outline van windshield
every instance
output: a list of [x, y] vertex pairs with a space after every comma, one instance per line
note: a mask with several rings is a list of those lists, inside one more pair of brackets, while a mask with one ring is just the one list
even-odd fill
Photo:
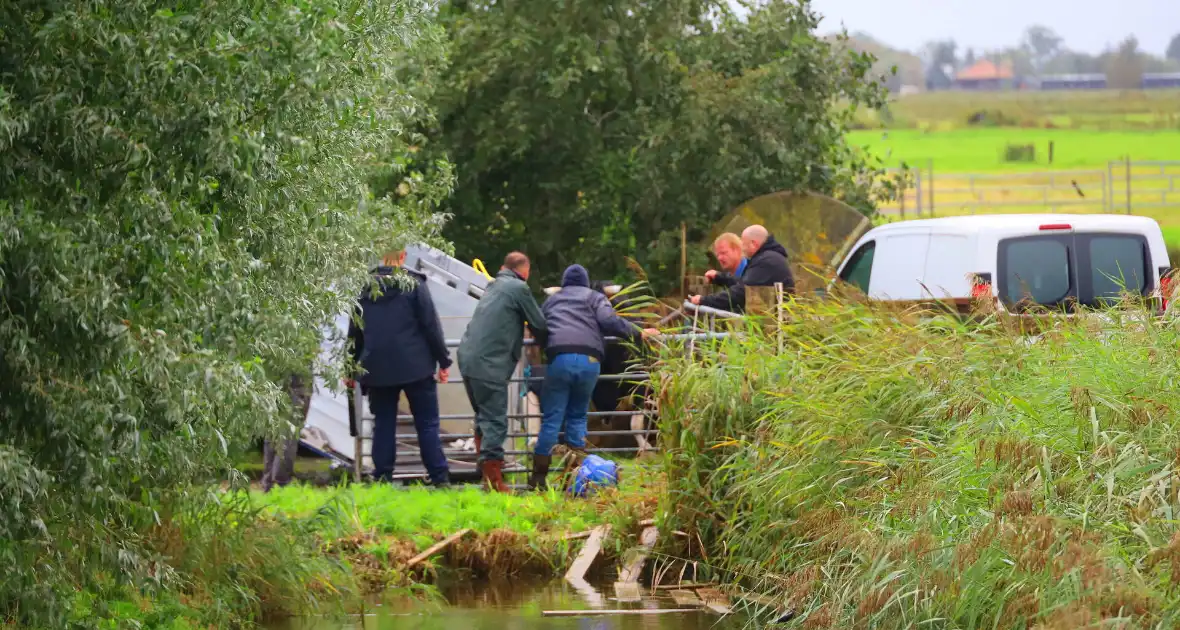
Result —
[[1132, 234], [1048, 234], [1008, 239], [1000, 241], [998, 266], [1001, 297], [1009, 304], [1029, 304], [1052, 306], [1076, 302], [1088, 306], [1094, 306], [1117, 299], [1125, 293], [1147, 294], [1151, 290], [1146, 240], [1142, 235]]

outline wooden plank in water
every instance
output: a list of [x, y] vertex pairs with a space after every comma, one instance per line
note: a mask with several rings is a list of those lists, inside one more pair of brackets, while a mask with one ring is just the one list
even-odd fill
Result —
[[572, 617], [595, 616], [615, 616], [638, 615], [680, 614], [696, 612], [696, 609], [610, 609], [606, 610], [560, 610], [542, 611], [542, 616], [547, 617]]
[[641, 588], [638, 582], [615, 582], [614, 587], [616, 600], [622, 602], [629, 603], [642, 602], [642, 593]]
[[466, 528], [456, 532], [432, 546], [413, 558], [407, 563], [407, 567], [411, 568], [423, 562], [452, 544], [472, 533], [471, 529]]
[[594, 529], [566, 574], [565, 579], [571, 582], [583, 581], [586, 573], [591, 567], [601, 550], [603, 542], [610, 530], [610, 525], [602, 525]]
[[703, 588], [697, 590], [697, 594], [704, 602], [706, 607], [713, 612], [720, 615], [728, 615], [732, 613], [729, 603], [729, 599], [727, 595], [718, 589], [714, 588]]
[[703, 603], [696, 593], [691, 590], [672, 590], [668, 593], [673, 599], [677, 606], [683, 607], [694, 606], [703, 606]]
[[640, 539], [640, 546], [629, 553], [629, 558], [620, 571], [618, 581], [622, 583], [637, 583], [641, 575], [647, 559], [658, 539], [658, 529], [654, 527], [647, 527], [642, 531]]

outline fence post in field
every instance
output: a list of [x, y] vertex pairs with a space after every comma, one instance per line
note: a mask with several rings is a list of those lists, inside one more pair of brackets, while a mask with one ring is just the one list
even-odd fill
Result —
[[1126, 179], [1126, 199], [1127, 201], [1126, 214], [1132, 214], [1132, 189], [1131, 166], [1131, 159], [1128, 153], [1125, 159]]
[[1103, 181], [1103, 207], [1106, 212], [1111, 212], [1113, 208], [1113, 163], [1108, 161], [1106, 174]]
[[914, 170], [915, 178], [915, 186], [916, 214], [920, 219], [922, 216], [923, 199], [922, 188], [922, 182], [923, 178], [921, 169]]
[[935, 217], [935, 182], [933, 160], [929, 158], [928, 163], [928, 171], [930, 176], [929, 181], [929, 213], [931, 217]]

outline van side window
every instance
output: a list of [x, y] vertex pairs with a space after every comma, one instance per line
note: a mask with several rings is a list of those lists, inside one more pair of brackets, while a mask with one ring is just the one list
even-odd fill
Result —
[[861, 246], [851, 257], [840, 276], [841, 280], [858, 287], [862, 292], [867, 294], [869, 290], [872, 267], [876, 245], [875, 241], [869, 241]]
[[1014, 239], [1003, 244], [1001, 253], [1002, 283], [1001, 292], [1006, 301], [1012, 304], [1028, 301], [1038, 304], [1047, 305], [1057, 304], [1067, 298], [1071, 293], [1070, 251], [1067, 243], [1057, 237], [1034, 237]]
[[1090, 237], [1088, 250], [1092, 292], [1093, 300], [1116, 299], [1125, 293], [1143, 294], [1147, 284], [1147, 268], [1145, 251], [1146, 243], [1140, 235], [1112, 235], [1095, 235]]

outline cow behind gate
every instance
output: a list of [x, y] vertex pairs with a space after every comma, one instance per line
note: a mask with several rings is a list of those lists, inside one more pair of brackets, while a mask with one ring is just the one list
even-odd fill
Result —
[[[617, 412], [634, 412], [625, 416], [590, 417], [588, 424], [588, 431], [644, 431], [655, 429], [653, 399], [650, 386], [647, 382], [600, 380], [596, 386], [592, 398], [592, 409], [596, 411]], [[652, 360], [647, 345], [642, 343], [614, 342], [607, 345], [601, 371], [602, 375], [618, 375], [627, 372], [646, 372]], [[625, 448], [632, 444], [636, 446], [638, 455], [642, 455], [653, 448], [654, 434], [637, 433], [632, 435], [593, 436], [593, 444], [600, 448]], [[642, 325], [639, 319], [650, 311], [655, 312], [648, 304], [639, 309], [627, 308], [623, 316]], [[616, 309], [624, 308], [626, 297], [619, 293], [607, 296]], [[606, 294], [604, 282], [593, 283], [593, 288]], [[654, 302], [650, 305], [658, 309], [664, 306], [658, 302]]]

